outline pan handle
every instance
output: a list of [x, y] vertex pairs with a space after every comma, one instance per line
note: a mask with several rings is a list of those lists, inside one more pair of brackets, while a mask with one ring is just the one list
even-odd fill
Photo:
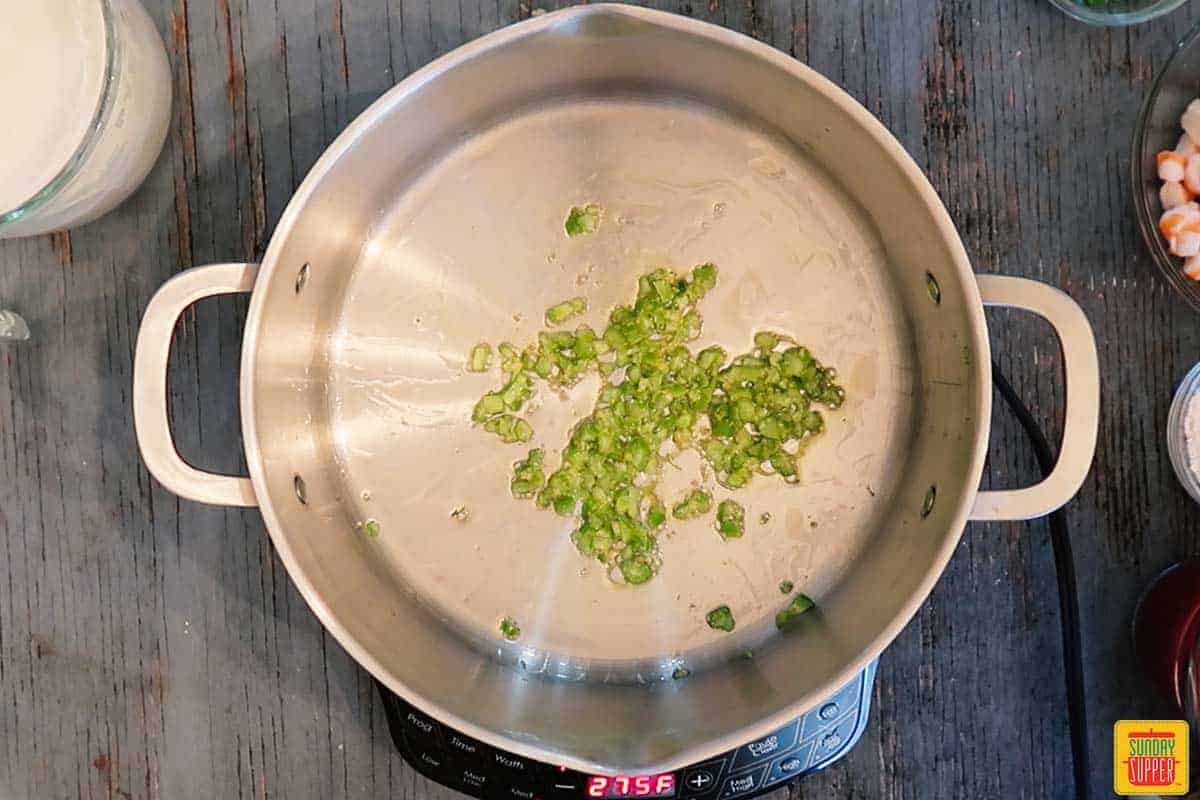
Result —
[[258, 503], [249, 478], [223, 475], [198, 470], [186, 463], [177, 452], [171, 433], [166, 405], [167, 367], [173, 331], [180, 315], [191, 305], [209, 296], [251, 291], [258, 271], [256, 264], [219, 264], [190, 269], [179, 274], [163, 285], [153, 297], [145, 310], [136, 344], [133, 377], [133, 399], [136, 436], [143, 459], [150, 473], [170, 491], [187, 499], [215, 505], [253, 507]]
[[1065, 422], [1059, 456], [1054, 468], [1045, 479], [1031, 487], [1014, 490], [980, 491], [969, 519], [977, 521], [1022, 520], [1044, 516], [1066, 504], [1079, 490], [1090, 468], [1096, 447], [1099, 415], [1099, 366], [1094, 333], [1081, 307], [1063, 291], [1041, 282], [1012, 276], [981, 275], [977, 278], [984, 305], [1019, 308], [1042, 316], [1054, 329], [1062, 346], [1066, 387]]

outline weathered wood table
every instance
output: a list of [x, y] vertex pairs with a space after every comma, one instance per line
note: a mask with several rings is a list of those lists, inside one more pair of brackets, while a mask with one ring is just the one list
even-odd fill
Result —
[[[405, 75], [453, 47], [537, 11], [514, 0], [146, 0], [172, 61], [176, 104], [166, 149], [144, 188], [113, 215], [67, 234], [0, 243], [0, 301], [28, 317], [33, 341], [0, 345], [0, 791], [4, 798], [452, 797], [418, 776], [393, 752], [370, 679], [319, 626], [274, 555], [258, 514], [183, 503], [149, 478], [136, 452], [130, 403], [133, 345], [142, 309], [158, 285], [183, 268], [210, 262], [256, 260], [291, 194], [326, 145], [368, 104]], [[1095, 325], [1105, 375], [1101, 435], [1093, 476], [1070, 510], [1080, 576], [1095, 793], [1109, 795], [1112, 720], [1169, 713], [1141, 684], [1127, 635], [1134, 604], [1146, 581], [1175, 559], [1200, 553], [1200, 512], [1176, 484], [1163, 443], [1167, 408], [1175, 382], [1200, 356], [1200, 320], [1152, 273], [1130, 213], [1128, 146], [1137, 107], [1172, 42], [1191, 25], [1189, 9], [1136, 29], [1098, 30], [1069, 21], [1040, 0], [870, 0], [866, 2], [701, 0], [667, 7], [753, 35], [811, 65], [848, 90], [892, 129], [928, 174], [955, 218], [978, 271], [1028, 275], [1063, 287], [1085, 307]], [[972, 526], [931, 599], [881, 661], [871, 727], [847, 760], [791, 790], [796, 797], [974, 798], [1063, 797], [1072, 789], [1053, 564], [1044, 523]], [[212, 469], [242, 470], [235, 392], [245, 298], [205, 301], [186, 316], [178, 334], [171, 375], [173, 420], [186, 458]], [[990, 316], [998, 361], [1053, 433], [1060, 429], [1061, 369], [1049, 330], [1015, 313]], [[1033, 481], [1035, 465], [1025, 439], [1000, 404], [986, 479], [993, 487]]]

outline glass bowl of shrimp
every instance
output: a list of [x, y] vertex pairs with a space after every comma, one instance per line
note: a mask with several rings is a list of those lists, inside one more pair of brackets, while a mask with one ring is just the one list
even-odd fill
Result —
[[1200, 23], [1181, 39], [1158, 74], [1143, 104], [1135, 130], [1131, 163], [1134, 205], [1139, 228], [1152, 257], [1164, 277], [1193, 308], [1200, 312], [1200, 27]]

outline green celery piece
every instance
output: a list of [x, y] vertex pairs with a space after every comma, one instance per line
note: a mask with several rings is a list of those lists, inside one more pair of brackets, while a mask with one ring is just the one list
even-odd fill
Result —
[[791, 629], [803, 614], [815, 607], [814, 601], [803, 593], [797, 593], [787, 606], [775, 616], [776, 628], [782, 631]]
[[717, 528], [723, 538], [739, 538], [744, 535], [745, 508], [735, 501], [726, 499], [719, 504], [717, 514]]
[[[529, 441], [533, 428], [519, 416], [539, 379], [554, 387], [568, 387], [595, 368], [603, 381], [592, 411], [573, 427], [557, 468], [551, 473], [538, 449], [514, 464], [510, 486], [515, 496], [535, 498], [537, 506], [580, 518], [571, 538], [580, 552], [620, 571], [626, 583], [636, 585], [652, 578], [658, 568], [656, 536], [667, 522], [668, 510], [654, 491], [662, 459], [672, 455], [662, 449], [669, 439], [677, 449], [696, 448], [708, 461], [719, 483], [732, 490], [748, 485], [755, 473], [769, 467], [786, 482], [797, 481], [796, 453], [806, 438], [824, 431], [825, 421], [816, 407], [838, 408], [845, 396], [834, 373], [786, 335], [769, 330], [754, 333], [754, 349], [729, 361], [724, 349], [711, 347], [692, 354], [687, 343], [702, 327], [698, 302], [718, 283], [717, 267], [702, 263], [687, 277], [664, 267], [641, 276], [635, 302], [613, 308], [602, 332], [581, 324], [577, 329], [541, 331], [537, 341], [520, 350], [506, 341], [498, 347], [505, 386], [484, 395], [473, 409], [472, 419], [506, 442]], [[692, 490], [669, 510], [680, 520], [708, 513], [717, 504], [716, 527], [727, 539], [745, 535], [745, 509], [733, 499], [716, 504], [708, 491]], [[588, 308], [580, 296], [546, 309], [546, 324], [559, 325]]]
[[492, 353], [490, 345], [483, 343], [479, 343], [472, 348], [469, 359], [468, 370], [474, 372], [483, 372], [487, 370], [490, 364]]
[[541, 449], [531, 449], [524, 460], [519, 461], [514, 464], [514, 476], [509, 485], [514, 497], [525, 498], [532, 496], [542, 489], [545, 484], [545, 477], [543, 469], [543, 455]]
[[693, 489], [683, 499], [673, 507], [673, 514], [678, 519], [688, 519], [696, 517], [708, 512], [711, 508], [712, 498], [708, 492], [698, 489]]
[[706, 622], [710, 628], [727, 632], [732, 632], [736, 625], [734, 617], [728, 605], [720, 605], [709, 612], [706, 616]]
[[[576, 297], [556, 304], [547, 309], [545, 313], [545, 318], [547, 325], [552, 326], [558, 325], [570, 318], [585, 312], [587, 308], [586, 298]], [[570, 341], [574, 342], [574, 336]]]
[[500, 621], [499, 628], [503, 638], [509, 641], [515, 641], [521, 635], [521, 629], [515, 620], [511, 616], [506, 616]]
[[639, 585], [649, 580], [654, 575], [651, 566], [640, 560], [629, 560], [621, 563], [620, 568], [623, 577], [627, 583], [634, 585]]
[[572, 207], [564, 224], [565, 232], [571, 237], [595, 232], [599, 226], [602, 208], [596, 204], [588, 204], [581, 207]]

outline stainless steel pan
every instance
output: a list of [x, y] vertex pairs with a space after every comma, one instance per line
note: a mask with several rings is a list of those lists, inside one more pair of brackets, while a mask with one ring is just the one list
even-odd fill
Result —
[[[950, 558], [966, 521], [1039, 517], [1070, 499], [1087, 474], [1097, 434], [1098, 376], [1093, 333], [1079, 308], [1058, 290], [1023, 279], [973, 275], [951, 221], [919, 169], [873, 117], [829, 81], [767, 46], [719, 28], [667, 14], [617, 6], [589, 6], [547, 15], [492, 34], [433, 63], [388, 92], [341, 135], [315, 166], [284, 213], [261, 265], [225, 264], [191, 270], [166, 283], [146, 310], [135, 356], [135, 411], [139, 443], [150, 471], [173, 492], [199, 502], [260, 507], [280, 558], [313, 610], [349, 653], [401, 697], [469, 735], [520, 754], [592, 772], [659, 771], [695, 762], [762, 734], [805, 711], [875, 658], [914, 614]], [[463, 372], [465, 354], [480, 339], [530, 340], [550, 302], [587, 291], [597, 326], [604, 310], [631, 298], [640, 271], [712, 260], [721, 267], [721, 284], [704, 302], [705, 339], [745, 351], [753, 331], [768, 327], [792, 333], [841, 372], [849, 399], [803, 460], [800, 487], [759, 477], [745, 495], [752, 522], [744, 540], [724, 542], [702, 521], [664, 536], [662, 573], [642, 588], [617, 588], [569, 543], [571, 523], [507, 495], [510, 464], [525, 453], [467, 425], [471, 404], [496, 378]], [[977, 491], [988, 438], [991, 390], [984, 303], [1026, 308], [1047, 318], [1060, 335], [1066, 363], [1066, 426], [1059, 465], [1043, 484], [1014, 491]], [[184, 464], [171, 442], [165, 406], [165, 371], [173, 326], [183, 309], [203, 296], [252, 291], [243, 349], [241, 403], [249, 479], [208, 474]], [[552, 460], [572, 420], [590, 401], [587, 385], [563, 398], [544, 391], [532, 421]], [[799, 632], [777, 636], [772, 625], [782, 579], [792, 580], [820, 603]], [[570, 240], [561, 231], [566, 210], [582, 202], [600, 202], [606, 211], [599, 233]], [[734, 635], [706, 627], [704, 611], [727, 602], [740, 620]], [[515, 644], [501, 641], [496, 622], [513, 615], [525, 632]], [[381, 523], [376, 539], [355, 528], [368, 517]], [[678, 485], [697, 477], [696, 464], [682, 464]]]

